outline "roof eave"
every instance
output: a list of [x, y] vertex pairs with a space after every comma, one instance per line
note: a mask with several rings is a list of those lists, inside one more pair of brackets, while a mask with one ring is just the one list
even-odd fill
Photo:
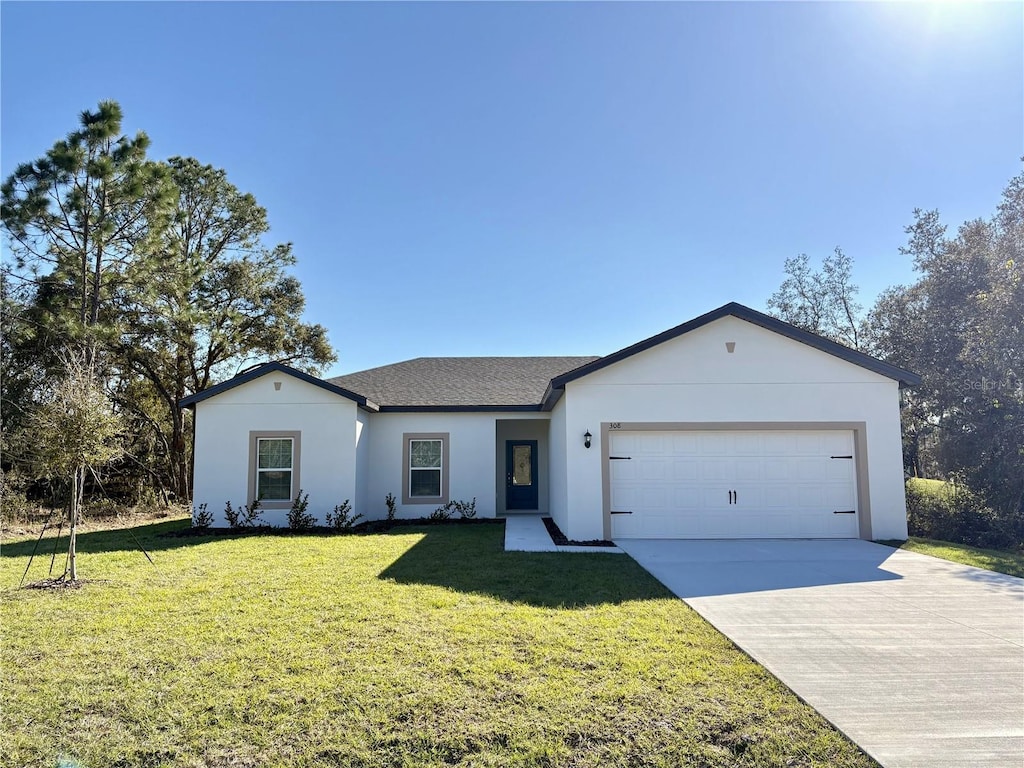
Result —
[[542, 404], [508, 404], [498, 405], [490, 404], [470, 405], [466, 404], [462, 405], [455, 404], [443, 405], [431, 404], [433, 405], [381, 405], [378, 410], [382, 413], [423, 413], [464, 412], [536, 412], [544, 410]]
[[[564, 389], [565, 384], [692, 331], [726, 316], [732, 316], [767, 329], [899, 382], [900, 389], [920, 384], [921, 379], [918, 375], [784, 322], [734, 302], [725, 305], [680, 325], [605, 356], [578, 368], [553, 378], [549, 384], [548, 391]], [[545, 393], [545, 405], [549, 396]], [[551, 404], [557, 401], [557, 396]]]
[[231, 389], [275, 372], [286, 374], [324, 390], [353, 401], [360, 407], [371, 412], [379, 411], [379, 406], [362, 395], [330, 383], [280, 362], [270, 362], [258, 366], [232, 378], [182, 399], [177, 404], [178, 408], [194, 408], [196, 404], [217, 396]]

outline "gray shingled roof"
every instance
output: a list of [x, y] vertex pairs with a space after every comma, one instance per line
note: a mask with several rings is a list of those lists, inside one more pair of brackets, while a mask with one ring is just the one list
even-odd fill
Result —
[[416, 406], [439, 407], [466, 406], [533, 406], [541, 404], [550, 379], [598, 359], [594, 356], [574, 357], [463, 357], [419, 358], [357, 372], [329, 379], [329, 383], [361, 395], [381, 406]]

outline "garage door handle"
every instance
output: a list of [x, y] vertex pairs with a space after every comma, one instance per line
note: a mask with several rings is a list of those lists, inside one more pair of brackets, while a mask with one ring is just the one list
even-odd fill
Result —
[[631, 511], [624, 511], [610, 510], [610, 514], [613, 515], [630, 515], [634, 513]]
[[609, 460], [631, 460], [632, 457], [626, 456], [609, 456]]
[[832, 459], [853, 459], [853, 455], [834, 455], [829, 457]]
[[834, 513], [832, 514], [856, 514], [856, 510], [836, 510], [832, 512]]

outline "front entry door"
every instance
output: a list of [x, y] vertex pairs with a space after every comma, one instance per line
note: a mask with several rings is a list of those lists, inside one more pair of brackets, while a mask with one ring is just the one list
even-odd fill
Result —
[[506, 445], [506, 510], [538, 510], [537, 440], [507, 440]]

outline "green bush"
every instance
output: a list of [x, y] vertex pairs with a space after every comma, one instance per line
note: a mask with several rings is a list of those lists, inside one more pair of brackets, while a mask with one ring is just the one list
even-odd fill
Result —
[[386, 497], [385, 501], [387, 512], [386, 518], [388, 522], [392, 522], [395, 520], [396, 510], [396, 499], [394, 495], [389, 492]]
[[32, 514], [36, 509], [35, 505], [28, 503], [27, 492], [30, 480], [26, 475], [15, 468], [6, 471], [0, 470], [0, 519], [5, 525], [27, 522]]
[[474, 496], [471, 502], [459, 501], [452, 502], [453, 510], [458, 514], [461, 519], [472, 519], [476, 517], [476, 499]]
[[909, 534], [914, 536], [964, 544], [975, 547], [1003, 549], [1019, 547], [1023, 543], [1020, 528], [1000, 516], [986, 504], [984, 498], [958, 479], [944, 484], [922, 482], [911, 478], [906, 485], [906, 492]]
[[194, 508], [192, 519], [192, 526], [201, 529], [206, 529], [211, 527], [213, 522], [213, 514], [208, 510], [206, 502]]
[[235, 530], [250, 527], [254, 527], [265, 522], [259, 517], [261, 504], [260, 499], [255, 499], [250, 506], [242, 506], [235, 510], [230, 501], [226, 502], [225, 511], [225, 517], [231, 529]]
[[348, 498], [342, 504], [338, 505], [334, 508], [333, 512], [326, 515], [327, 526], [338, 532], [351, 532], [357, 521], [363, 517], [363, 514], [352, 515], [350, 502]]
[[316, 523], [316, 519], [312, 514], [308, 513], [309, 497], [308, 493], [304, 494], [300, 489], [290, 508], [287, 516], [289, 528], [295, 531], [307, 531], [312, 529]]
[[476, 517], [476, 498], [474, 497], [471, 502], [467, 502], [458, 500], [451, 500], [431, 513], [427, 519], [433, 521], [443, 521], [451, 519], [454, 514], [457, 514], [460, 519], [472, 519]]
[[428, 520], [437, 522], [449, 520], [452, 517], [451, 504], [450, 502], [436, 509], [427, 517]]

